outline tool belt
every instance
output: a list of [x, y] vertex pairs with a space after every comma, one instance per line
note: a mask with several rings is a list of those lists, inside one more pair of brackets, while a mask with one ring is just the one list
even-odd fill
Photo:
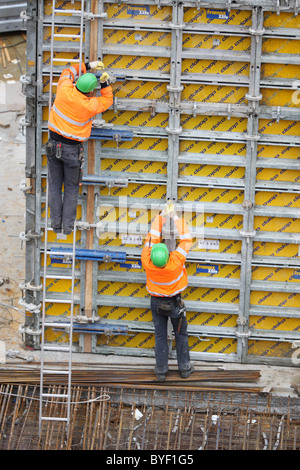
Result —
[[70, 145], [50, 139], [49, 139], [45, 146], [46, 153], [48, 157], [54, 156], [58, 159], [61, 159], [63, 146], [74, 148], [75, 145], [78, 149], [78, 157], [80, 164], [80, 178], [79, 183], [81, 183], [84, 163], [84, 148], [82, 144], [83, 143], [79, 143], [74, 145]]
[[174, 318], [181, 318], [185, 315], [186, 309], [185, 305], [181, 297], [181, 294], [176, 295], [176, 296], [168, 298], [163, 298], [159, 303], [157, 307], [157, 314]]

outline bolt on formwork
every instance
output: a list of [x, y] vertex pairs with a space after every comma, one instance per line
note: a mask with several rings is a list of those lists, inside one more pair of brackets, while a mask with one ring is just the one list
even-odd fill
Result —
[[[219, 391], [160, 390], [152, 388], [142, 388], [79, 386], [72, 387], [71, 408], [71, 425], [66, 435], [64, 422], [45, 422], [39, 435], [39, 387], [35, 385], [14, 385], [1, 384], [0, 389], [0, 450], [152, 450], [156, 451], [195, 450], [297, 450], [300, 444], [299, 400], [248, 392], [242, 393]], [[46, 405], [46, 413], [64, 416], [67, 410], [51, 398]], [[52, 384], [48, 389], [49, 393], [62, 393], [65, 386]]]

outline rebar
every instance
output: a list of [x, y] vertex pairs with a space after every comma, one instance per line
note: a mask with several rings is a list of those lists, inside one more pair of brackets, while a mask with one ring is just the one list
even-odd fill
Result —
[[[0, 386], [0, 450], [38, 449], [57, 450], [67, 449], [80, 450], [217, 450], [252, 450], [274, 449], [281, 450], [299, 450], [300, 440], [299, 404], [297, 399], [284, 402], [279, 406], [277, 401], [270, 396], [259, 396], [255, 393], [245, 392], [242, 396], [234, 392], [215, 391], [203, 392], [184, 390], [178, 391], [169, 386], [169, 390], [131, 388], [77, 385], [72, 385], [71, 419], [67, 440], [64, 423], [44, 422], [41, 436], [39, 438], [39, 386], [30, 384], [19, 385], [4, 384]], [[61, 404], [51, 398], [48, 402], [45, 411], [63, 416], [66, 412]], [[49, 392], [53, 391], [53, 385], [48, 385]], [[56, 386], [56, 392], [63, 386]]]

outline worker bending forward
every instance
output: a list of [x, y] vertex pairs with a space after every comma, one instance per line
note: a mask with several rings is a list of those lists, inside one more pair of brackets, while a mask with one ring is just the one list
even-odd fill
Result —
[[187, 288], [188, 280], [185, 265], [186, 257], [191, 247], [192, 239], [187, 224], [183, 218], [179, 219], [176, 213], [172, 211], [168, 214], [173, 219], [181, 240], [175, 251], [170, 252], [165, 244], [161, 243], [163, 226], [166, 220], [164, 211], [156, 216], [152, 224], [151, 229], [146, 238], [141, 257], [147, 280], [146, 287], [151, 296], [151, 308], [155, 332], [155, 353], [156, 365], [155, 372], [159, 381], [164, 381], [168, 370], [168, 346], [167, 329], [168, 317], [170, 317], [175, 337], [178, 367], [181, 377], [186, 378], [192, 373], [193, 367], [190, 362], [187, 327], [187, 323], [184, 304], [181, 297], [181, 292]]
[[[81, 74], [79, 78], [79, 63], [62, 70], [57, 86], [56, 98], [51, 109], [48, 125], [50, 137], [46, 145], [48, 170], [49, 200], [51, 223], [54, 232], [59, 233], [70, 234], [73, 230], [76, 217], [80, 178], [83, 164], [83, 143], [90, 137], [92, 125], [92, 119], [96, 114], [101, 113], [108, 109], [113, 103], [112, 87], [108, 84], [109, 77], [107, 73], [103, 73], [100, 78], [101, 97], [92, 97], [91, 93], [98, 86], [98, 81], [95, 75], [91, 73], [86, 73], [88, 67], [98, 70], [105, 66], [100, 62], [96, 61], [89, 64], [81, 64]], [[62, 200], [62, 187], [64, 183], [64, 197]]]

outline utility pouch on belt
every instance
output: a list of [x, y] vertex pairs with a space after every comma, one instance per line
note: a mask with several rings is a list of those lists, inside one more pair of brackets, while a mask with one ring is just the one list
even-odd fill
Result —
[[61, 159], [62, 155], [62, 143], [60, 142], [58, 143], [56, 143], [56, 154], [55, 154], [57, 159]]
[[172, 312], [172, 306], [170, 302], [166, 301], [161, 301], [158, 305], [157, 310], [157, 314], [166, 316], [170, 316]]
[[49, 140], [45, 145], [45, 148], [47, 156], [53, 156], [54, 154], [54, 146], [53, 142]]
[[186, 311], [185, 305], [181, 297], [181, 295], [177, 295], [177, 296], [169, 299], [165, 299], [160, 301], [157, 308], [157, 314], [166, 316], [170, 316], [174, 318], [182, 318], [184, 315]]

